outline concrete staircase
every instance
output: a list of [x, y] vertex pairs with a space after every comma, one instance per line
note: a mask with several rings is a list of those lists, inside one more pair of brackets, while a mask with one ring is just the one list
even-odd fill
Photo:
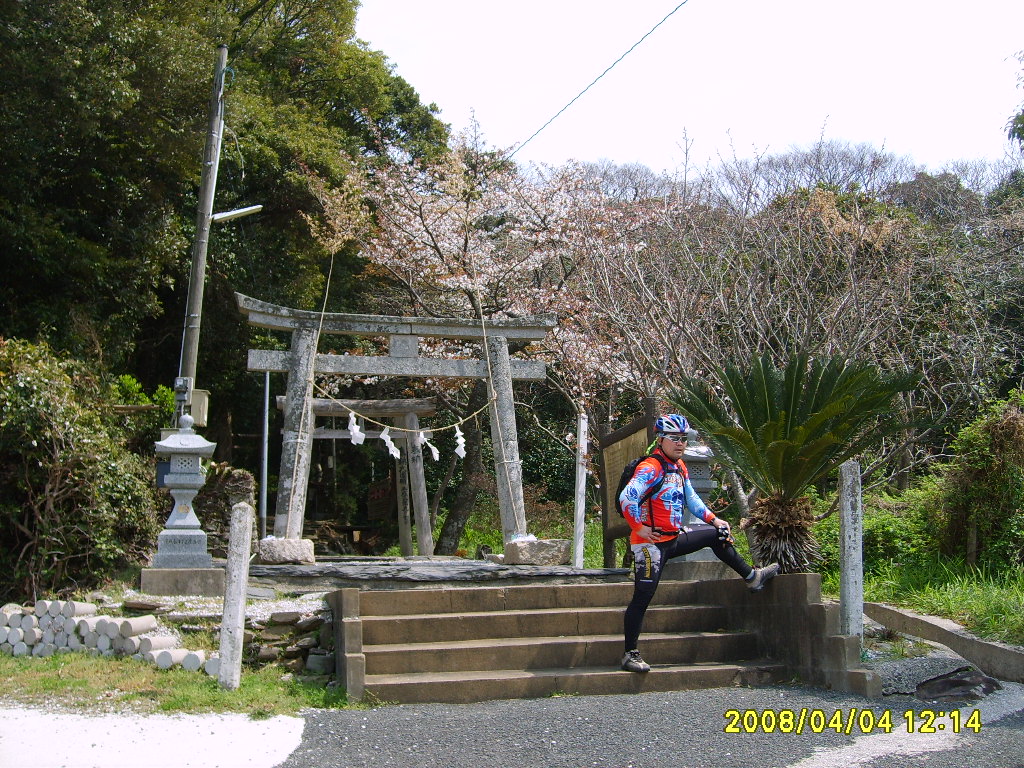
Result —
[[375, 590], [359, 591], [358, 623], [365, 666], [364, 691], [366, 698], [392, 702], [466, 702], [498, 699], [542, 697], [557, 694], [606, 694], [689, 689], [772, 682], [783, 675], [783, 665], [761, 658], [757, 634], [729, 626], [726, 607], [702, 602], [699, 582], [663, 581], [646, 616], [640, 648], [653, 670], [644, 676], [621, 671], [623, 610], [633, 592], [631, 582], [616, 583], [551, 584]]

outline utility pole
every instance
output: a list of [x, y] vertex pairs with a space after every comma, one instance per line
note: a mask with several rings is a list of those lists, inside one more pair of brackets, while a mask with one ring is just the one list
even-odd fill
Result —
[[213, 86], [209, 106], [209, 121], [203, 161], [195, 237], [191, 257], [191, 270], [178, 375], [174, 387], [178, 416], [185, 412], [186, 405], [192, 402], [192, 394], [195, 384], [208, 246], [211, 224], [230, 220], [261, 211], [262, 205], [256, 205], [213, 215], [213, 207], [224, 127], [224, 82], [228, 50], [227, 45], [220, 45], [217, 50], [214, 69]]
[[219, 45], [216, 54], [212, 93], [209, 106], [209, 122], [204, 154], [195, 238], [192, 251], [192, 261], [178, 378], [175, 383], [175, 391], [186, 401], [195, 381], [202, 306], [205, 283], [206, 262], [224, 121], [224, 80], [228, 51], [227, 45]]

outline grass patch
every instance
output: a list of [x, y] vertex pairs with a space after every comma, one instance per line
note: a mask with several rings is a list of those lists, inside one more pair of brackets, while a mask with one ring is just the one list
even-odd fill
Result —
[[[990, 569], [974, 567], [952, 560], [932, 560], [909, 567], [895, 562], [888, 562], [865, 574], [864, 596], [866, 601], [887, 603], [908, 608], [921, 613], [948, 618], [959, 623], [979, 637], [1015, 645], [1024, 645], [1024, 569], [1020, 568], [997, 572]], [[838, 572], [823, 574], [822, 591], [831, 596], [839, 596]]]
[[42, 658], [0, 656], [0, 683], [6, 700], [38, 705], [58, 704], [68, 710], [87, 711], [184, 712], [188, 713], [217, 712], [244, 713], [256, 718], [296, 714], [305, 708], [345, 708], [350, 706], [343, 688], [327, 688], [321, 684], [285, 678], [280, 668], [266, 667], [259, 670], [243, 669], [239, 688], [233, 692], [222, 689], [215, 678], [179, 669], [161, 670], [152, 664], [121, 658], [97, 657], [74, 653]]

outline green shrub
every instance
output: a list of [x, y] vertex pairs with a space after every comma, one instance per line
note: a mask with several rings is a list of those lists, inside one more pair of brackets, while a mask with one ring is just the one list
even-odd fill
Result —
[[[895, 563], [901, 565], [913, 565], [932, 558], [938, 549], [941, 533], [939, 508], [942, 492], [939, 477], [929, 476], [924, 478], [912, 489], [902, 494], [879, 493], [866, 495], [863, 501], [863, 560], [865, 572], [874, 573]], [[817, 524], [815, 531], [822, 555], [818, 568], [825, 573], [837, 572], [840, 566], [840, 552], [839, 513], [834, 513]]]
[[110, 399], [83, 365], [57, 360], [46, 346], [0, 338], [0, 593], [19, 599], [90, 586], [137, 561], [152, 547], [160, 527], [155, 513], [152, 463], [126, 450], [123, 435], [102, 418], [101, 404]]
[[963, 556], [967, 561], [994, 567], [1018, 567], [1024, 564], [1024, 392], [1016, 390], [1005, 400], [994, 403], [977, 419], [960, 432], [951, 445], [955, 458], [943, 478], [944, 506], [949, 512], [945, 543], [947, 551]]

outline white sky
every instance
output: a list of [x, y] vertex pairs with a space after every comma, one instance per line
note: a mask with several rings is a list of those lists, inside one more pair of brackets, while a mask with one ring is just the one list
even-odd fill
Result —
[[[724, 157], [776, 153], [811, 145], [819, 138], [871, 144], [937, 170], [950, 160], [999, 159], [1008, 148], [1004, 126], [1024, 101], [1015, 54], [1024, 48], [1024, 0], [859, 0], [690, 0], [517, 155], [518, 160], [560, 164], [569, 159], [643, 163], [656, 171], [676, 169], [683, 161], [684, 133], [691, 142], [690, 162], [699, 165]], [[384, 53], [426, 103], [435, 102], [455, 132], [465, 128], [474, 112], [488, 145], [501, 149], [522, 143], [679, 4], [677, 0], [361, 0], [356, 35]]]

